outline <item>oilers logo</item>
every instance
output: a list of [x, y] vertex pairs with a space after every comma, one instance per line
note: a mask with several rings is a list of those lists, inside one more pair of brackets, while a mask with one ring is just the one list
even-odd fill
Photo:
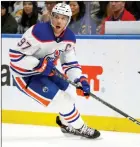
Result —
[[43, 92], [48, 92], [48, 87], [44, 86], [42, 89]]
[[47, 54], [46, 57], [45, 55], [46, 59], [53, 61], [57, 60], [59, 57], [62, 51], [60, 50], [55, 50], [53, 53], [49, 54]]

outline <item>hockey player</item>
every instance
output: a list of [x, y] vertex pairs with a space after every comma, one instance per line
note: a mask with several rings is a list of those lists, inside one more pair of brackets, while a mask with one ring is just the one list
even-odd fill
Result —
[[96, 138], [100, 136], [100, 132], [87, 126], [81, 117], [79, 112], [76, 108], [73, 98], [70, 93], [70, 88], [69, 83], [61, 79], [55, 75], [52, 71], [55, 68], [57, 60], [59, 57], [63, 69], [68, 78], [77, 83], [80, 83], [82, 90], [85, 95], [88, 95], [90, 91], [90, 86], [87, 81], [86, 77], [82, 76], [82, 72], [75, 55], [75, 45], [76, 41], [75, 36], [72, 31], [67, 28], [71, 18], [72, 13], [69, 5], [63, 3], [59, 3], [55, 5], [52, 11], [51, 18], [50, 22], [46, 23], [39, 23], [33, 26], [26, 31], [23, 35], [21, 39], [17, 44], [17, 45], [14, 49], [10, 49], [10, 67], [17, 87], [21, 91], [35, 100], [44, 105], [47, 106], [51, 103], [54, 103], [58, 109], [59, 115], [56, 119], [57, 124], [61, 127], [61, 131], [64, 133], [71, 133], [71, 134], [83, 136], [87, 138]]

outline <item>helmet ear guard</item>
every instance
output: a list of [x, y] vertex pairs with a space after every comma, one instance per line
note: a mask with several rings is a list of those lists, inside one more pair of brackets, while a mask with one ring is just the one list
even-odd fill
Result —
[[[52, 10], [51, 15], [52, 16], [55, 14], [53, 13], [64, 15], [69, 17], [68, 22], [65, 28], [67, 27], [71, 19], [72, 13], [70, 6], [64, 3], [59, 3], [55, 5]], [[54, 27], [52, 23], [51, 21], [51, 25]]]

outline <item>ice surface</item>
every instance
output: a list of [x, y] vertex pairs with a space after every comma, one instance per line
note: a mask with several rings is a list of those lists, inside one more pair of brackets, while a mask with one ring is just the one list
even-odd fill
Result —
[[88, 139], [82, 138], [78, 136], [67, 135], [67, 136], [61, 133], [60, 129], [57, 127], [36, 126], [30, 125], [25, 125], [7, 124], [2, 124], [2, 147], [140, 147], [140, 132], [139, 134], [129, 133], [122, 133], [105, 131], [101, 131], [101, 137], [97, 139], [93, 140], [94, 139]]

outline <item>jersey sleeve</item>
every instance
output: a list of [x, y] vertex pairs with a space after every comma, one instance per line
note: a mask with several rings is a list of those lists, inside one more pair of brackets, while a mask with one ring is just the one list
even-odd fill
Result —
[[60, 59], [62, 68], [67, 76], [68, 76], [70, 80], [74, 81], [75, 79], [80, 77], [82, 73], [81, 68], [81, 66], [80, 66], [76, 57], [75, 48], [75, 43], [69, 42], [66, 46], [66, 47], [65, 51], [61, 54]]
[[39, 60], [35, 57], [34, 58], [34, 53], [40, 49], [40, 43], [37, 39], [36, 41], [35, 35], [36, 31], [33, 35], [33, 31], [34, 27], [33, 26], [27, 30], [23, 35], [22, 37], [17, 44], [14, 49], [10, 49], [9, 51], [10, 61], [10, 66], [11, 70], [14, 74], [12, 75], [23, 76], [30, 76], [36, 74], [38, 74], [38, 72], [34, 71], [33, 68], [37, 66], [39, 64]]

